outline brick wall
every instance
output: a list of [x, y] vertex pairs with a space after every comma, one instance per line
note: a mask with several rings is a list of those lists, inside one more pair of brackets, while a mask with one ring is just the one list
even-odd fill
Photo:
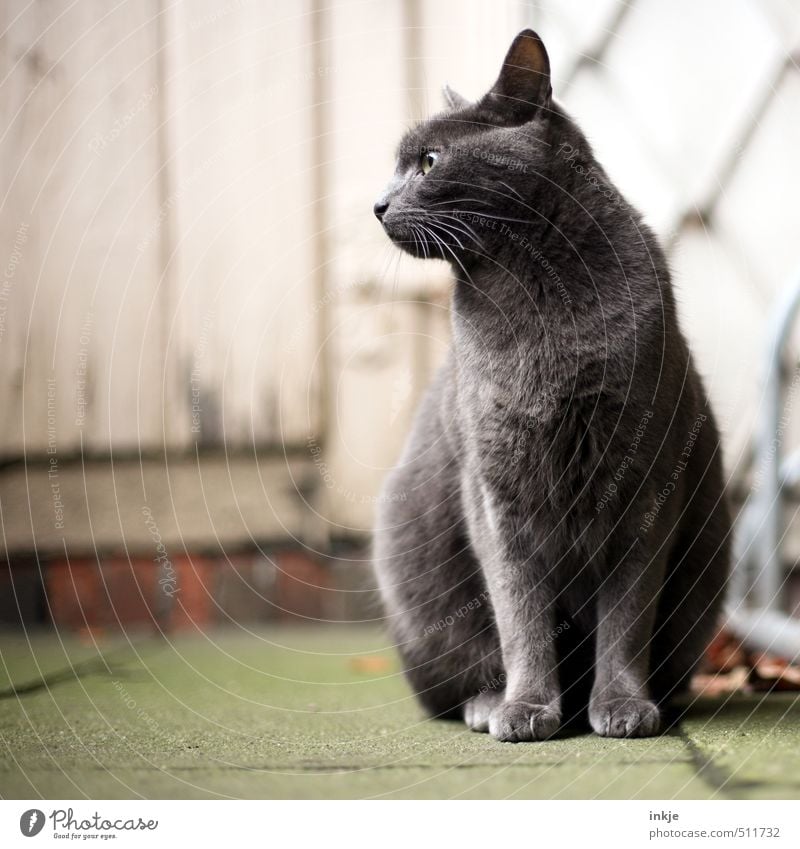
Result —
[[0, 575], [0, 624], [31, 626], [50, 623], [60, 630], [90, 634], [156, 627], [175, 632], [243, 623], [313, 623], [369, 620], [378, 615], [375, 591], [367, 561], [360, 549], [352, 548], [341, 556], [322, 556], [295, 549], [225, 555], [173, 554], [167, 564], [158, 564], [151, 558], [115, 556], [73, 559], [52, 558], [40, 564], [30, 559], [8, 563]]

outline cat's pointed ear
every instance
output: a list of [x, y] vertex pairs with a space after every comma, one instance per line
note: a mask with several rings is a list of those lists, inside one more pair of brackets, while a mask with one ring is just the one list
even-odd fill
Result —
[[505, 58], [499, 77], [490, 91], [483, 100], [483, 104], [498, 112], [505, 114], [515, 123], [523, 123], [531, 119], [538, 110], [549, 108], [552, 94], [549, 59], [542, 40], [533, 30], [526, 29], [516, 36]]
[[442, 88], [443, 97], [447, 105], [453, 109], [461, 109], [465, 108], [469, 105], [469, 101], [450, 87], [447, 83]]

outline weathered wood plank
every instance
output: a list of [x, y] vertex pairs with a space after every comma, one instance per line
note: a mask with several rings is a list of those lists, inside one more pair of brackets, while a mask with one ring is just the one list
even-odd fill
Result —
[[4, 358], [10, 365], [0, 376], [5, 454], [75, 451], [82, 445], [95, 449], [156, 445], [161, 435], [160, 373], [162, 360], [158, 233], [144, 245], [142, 237], [159, 215], [157, 127], [160, 92], [156, 59], [159, 4], [153, 0], [101, 10], [93, 4], [43, 3], [26, 4], [14, 0], [3, 5], [1, 27], [10, 24], [2, 40], [3, 81], [0, 85], [0, 108], [7, 118], [0, 140], [0, 158], [6, 165], [0, 177], [0, 246], [5, 259], [18, 249], [20, 227], [27, 228], [13, 285], [7, 296], [6, 332], [0, 340]]
[[316, 473], [309, 459], [247, 453], [229, 457], [216, 455], [176, 456], [167, 463], [159, 457], [84, 464], [79, 461], [64, 462], [54, 475], [47, 462], [9, 467], [0, 477], [0, 506], [3, 540], [0, 558], [36, 552], [40, 556], [81, 557], [100, 552], [157, 556], [155, 534], [174, 554], [183, 551], [216, 551], [293, 538], [312, 544], [318, 535], [300, 491], [314, 503], [307, 490]]
[[177, 389], [169, 408], [179, 431], [178, 442], [212, 444], [297, 443], [317, 427], [317, 387], [311, 372], [315, 352], [314, 287], [314, 215], [317, 162], [312, 162], [312, 120], [314, 80], [330, 70], [315, 64], [309, 1], [293, 5], [234, 3], [223, 5], [209, 1], [178, 4], [172, 16], [168, 84], [174, 108], [169, 117], [172, 185], [177, 226], [172, 273], [174, 284], [166, 367]]

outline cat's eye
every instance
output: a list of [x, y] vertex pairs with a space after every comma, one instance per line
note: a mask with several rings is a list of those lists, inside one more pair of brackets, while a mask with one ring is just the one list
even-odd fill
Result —
[[423, 175], [426, 175], [434, 165], [438, 158], [438, 154], [434, 151], [428, 151], [423, 153], [420, 160], [420, 167]]

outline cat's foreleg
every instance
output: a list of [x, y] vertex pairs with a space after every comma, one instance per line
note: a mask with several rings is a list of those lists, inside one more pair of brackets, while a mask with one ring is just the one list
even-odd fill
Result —
[[648, 681], [652, 633], [664, 571], [663, 556], [652, 557], [640, 539], [633, 543], [621, 560], [613, 565], [598, 591], [595, 663], [595, 679], [590, 699], [589, 716], [591, 726], [599, 735], [611, 737], [644, 737], [656, 734], [660, 727], [660, 713], [650, 696]]
[[504, 697], [490, 713], [488, 723], [489, 732], [498, 740], [516, 742], [546, 739], [554, 735], [561, 725], [561, 704], [555, 643], [552, 637], [555, 625], [554, 607], [546, 579], [537, 581], [538, 564], [512, 562], [502, 557], [500, 562], [485, 568], [495, 612], [506, 679]]
[[[502, 659], [505, 692], [488, 714], [488, 730], [498, 741], [517, 742], [546, 739], [554, 734], [561, 726], [561, 705], [556, 647], [553, 637], [555, 625], [554, 591], [544, 559], [535, 552], [529, 553], [521, 546], [520, 539], [530, 540], [525, 520], [513, 504], [496, 497], [485, 483], [473, 478], [464, 482], [465, 504], [471, 542], [477, 556], [491, 600]], [[483, 720], [471, 722], [465, 711], [467, 725], [484, 725]], [[476, 706], [479, 712], [485, 711], [486, 699]]]

